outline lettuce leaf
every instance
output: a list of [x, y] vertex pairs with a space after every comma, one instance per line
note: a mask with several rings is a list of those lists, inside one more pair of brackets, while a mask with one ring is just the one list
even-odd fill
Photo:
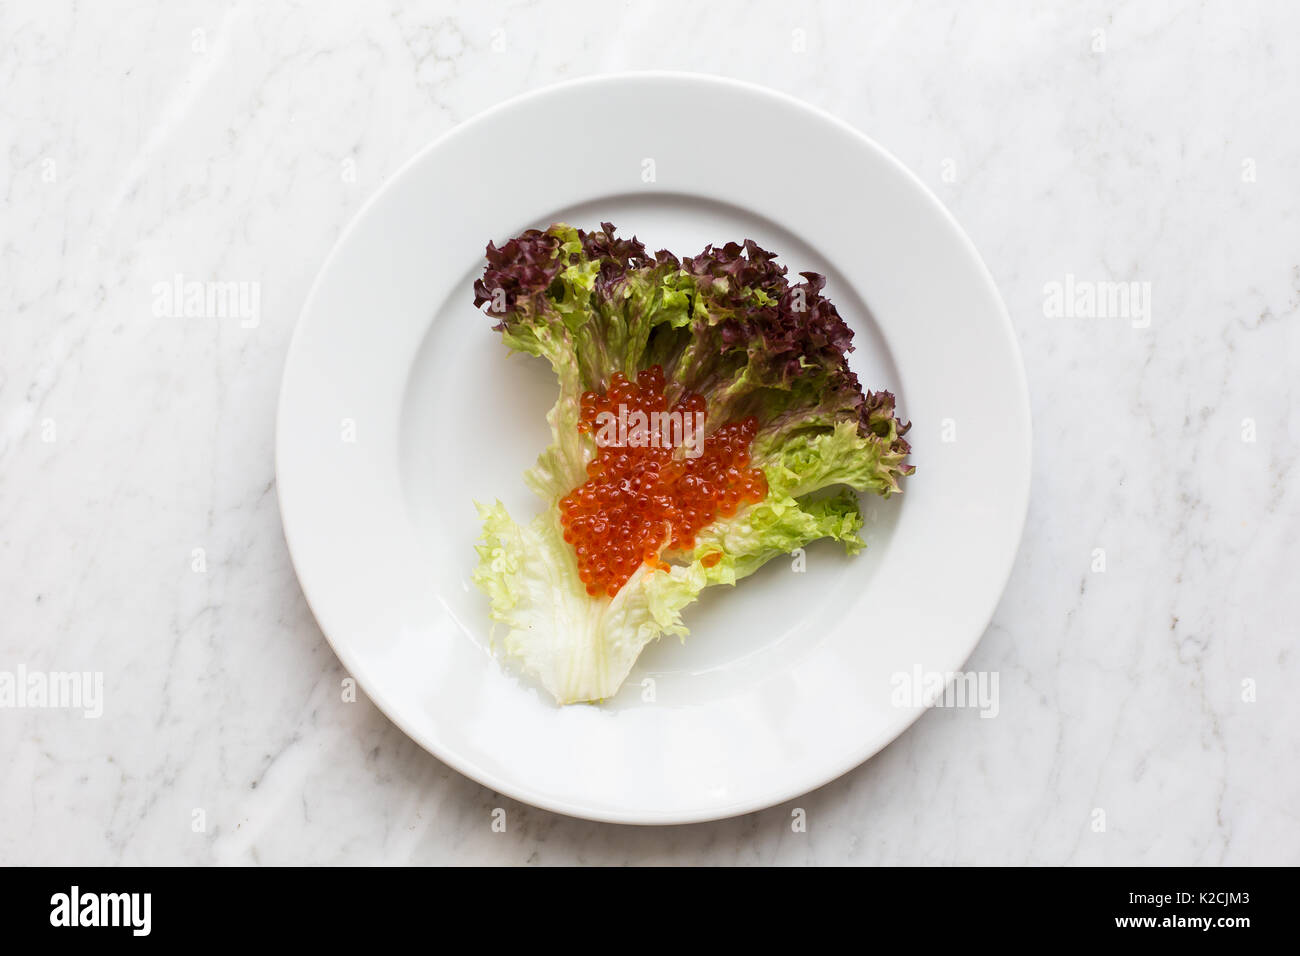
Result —
[[[543, 510], [525, 526], [515, 522], [500, 504], [478, 506], [484, 530], [474, 582], [490, 599], [492, 617], [504, 634], [497, 646], [563, 703], [602, 700], [616, 694], [646, 643], [665, 635], [687, 636], [681, 613], [707, 586], [736, 583], [770, 560], [823, 537], [839, 541], [850, 555], [860, 550], [862, 520], [854, 490], [889, 497], [913, 468], [905, 462], [910, 450], [890, 392], [864, 392], [847, 362], [853, 333], [821, 292], [826, 280], [813, 272], [791, 284], [776, 257], [750, 241], [709, 248], [683, 261], [663, 250], [651, 256], [636, 239], [618, 239], [611, 224], [589, 233], [564, 224], [526, 232], [501, 246], [487, 245], [485, 273], [475, 285], [475, 305], [485, 307], [507, 347], [548, 360], [560, 392], [548, 416], [553, 440], [524, 478], [543, 503]], [[690, 551], [664, 553], [670, 571], [642, 568], [613, 596], [590, 597], [578, 575], [576, 556], [563, 537], [558, 501], [583, 482], [596, 452], [594, 440], [577, 429], [583, 392], [602, 389], [616, 371], [631, 377], [655, 364], [664, 368], [669, 401], [691, 392], [704, 396], [711, 425], [753, 416], [760, 426], [751, 446], [752, 462], [768, 477], [768, 497], [702, 529]]]

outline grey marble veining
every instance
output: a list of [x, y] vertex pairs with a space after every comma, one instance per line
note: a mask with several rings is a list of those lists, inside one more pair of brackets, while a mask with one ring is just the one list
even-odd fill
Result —
[[[401, 3], [385, 14], [372, 5], [7, 3], [0, 7], [0, 533], [0, 667], [103, 672], [104, 715], [96, 721], [66, 710], [0, 708], [0, 863], [1300, 863], [1297, 676], [1300, 370], [1300, 6], [1214, 3], [596, 3]], [[655, 830], [576, 822], [502, 799], [430, 758], [364, 700], [341, 701], [342, 671], [301, 598], [281, 535], [273, 484], [273, 415], [286, 344], [310, 283], [344, 224], [408, 156], [462, 120], [512, 95], [573, 76], [648, 67], [722, 73], [783, 90], [837, 114], [890, 149], [940, 196], [975, 241], [1002, 290], [1023, 347], [1035, 417], [1034, 485], [1027, 529], [1010, 586], [969, 668], [1000, 673], [1000, 715], [935, 709], [871, 762], [792, 804], [721, 823]], [[177, 277], [258, 284], [256, 321], [160, 315], [155, 288]], [[1053, 317], [1047, 299], [1066, 281], [1149, 283], [1149, 317]], [[806, 811], [807, 832], [790, 828], [794, 807]]]

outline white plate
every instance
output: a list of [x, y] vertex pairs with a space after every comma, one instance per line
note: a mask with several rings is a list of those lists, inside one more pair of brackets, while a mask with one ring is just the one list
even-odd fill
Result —
[[[918, 717], [923, 705], [894, 706], [895, 675], [959, 670], [987, 625], [1009, 574], [1026, 513], [1030, 467], [1030, 422], [1025, 379], [1012, 328], [990, 277], [967, 237], [919, 181], [877, 145], [842, 123], [789, 98], [748, 85], [694, 75], [642, 74], [582, 80], [516, 99], [458, 127], [414, 158], [363, 209], [332, 252], [307, 301], [287, 357], [277, 424], [277, 482], [286, 537], [305, 596], [340, 659], [373, 701], [409, 735], [448, 764], [504, 795], [571, 815], [618, 822], [663, 824], [713, 819], [760, 809], [822, 785], [876, 753]], [[824, 544], [808, 548], [805, 574], [783, 559], [686, 612], [692, 636], [650, 646], [620, 694], [608, 704], [558, 708], [545, 692], [490, 657], [487, 601], [470, 583], [479, 528], [472, 501], [502, 498], [518, 518], [534, 511], [521, 475], [548, 442], [544, 416], [556, 389], [545, 363], [507, 354], [488, 317], [472, 307], [471, 281], [481, 272], [484, 245], [559, 220], [590, 228], [605, 219], [656, 248], [691, 255], [707, 243], [752, 237], [796, 271], [811, 269], [828, 275], [827, 293], [857, 333], [853, 364], [867, 387], [896, 392], [917, 467], [900, 498], [866, 500], [868, 552], [851, 560]]]

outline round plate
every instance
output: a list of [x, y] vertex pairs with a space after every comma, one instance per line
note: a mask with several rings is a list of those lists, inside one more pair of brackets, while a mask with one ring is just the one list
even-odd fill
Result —
[[[501, 794], [566, 814], [625, 823], [678, 823], [719, 818], [767, 807], [824, 784], [876, 753], [921, 714], [922, 699], [899, 700], [900, 676], [958, 671], [987, 626], [1011, 569], [1026, 513], [1030, 468], [1030, 420], [1024, 374], [1011, 325], [989, 275], [967, 237], [919, 181], [886, 152], [852, 128], [795, 100], [745, 84], [695, 75], [636, 74], [571, 82], [511, 101], [463, 124], [415, 157], [365, 206], [331, 253], [306, 303], [288, 354], [277, 421], [277, 485], [286, 538], [306, 599], [343, 664], [386, 715], [441, 760]], [[851, 559], [822, 542], [686, 609], [690, 637], [649, 646], [619, 695], [604, 704], [557, 707], [545, 691], [492, 657], [487, 599], [470, 584], [479, 529], [473, 500], [503, 499], [518, 520], [535, 512], [521, 477], [549, 440], [544, 416], [557, 391], [545, 362], [509, 354], [471, 298], [486, 244], [562, 220], [588, 229], [605, 220], [648, 244], [688, 256], [709, 243], [754, 238], [791, 268], [825, 273], [828, 294], [857, 334], [853, 364], [867, 388], [895, 391], [918, 469], [897, 498], [865, 500], [867, 552]]]

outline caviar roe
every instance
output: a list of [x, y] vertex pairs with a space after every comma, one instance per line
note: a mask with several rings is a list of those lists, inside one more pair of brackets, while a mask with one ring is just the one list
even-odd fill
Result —
[[[661, 552], [694, 548], [696, 535], [719, 516], [732, 517], [742, 505], [763, 500], [769, 491], [763, 470], [750, 466], [750, 446], [759, 426], [755, 418], [749, 417], [708, 431], [699, 457], [686, 457], [682, 429], [673, 429], [668, 436], [653, 428], [640, 448], [632, 440], [602, 447], [598, 440], [596, 458], [587, 466], [588, 480], [559, 502], [565, 540], [575, 548], [581, 579], [590, 595], [615, 595], [641, 566], [668, 571]], [[583, 433], [601, 432], [601, 412], [630, 417], [638, 410], [652, 423], [663, 419], [650, 413], [679, 412], [692, 423], [705, 421], [706, 403], [701, 395], [688, 393], [669, 409], [664, 393], [665, 379], [661, 366], [639, 371], [635, 382], [616, 372], [603, 392], [583, 393], [578, 430]], [[702, 562], [711, 567], [722, 558], [721, 552], [711, 552]]]

